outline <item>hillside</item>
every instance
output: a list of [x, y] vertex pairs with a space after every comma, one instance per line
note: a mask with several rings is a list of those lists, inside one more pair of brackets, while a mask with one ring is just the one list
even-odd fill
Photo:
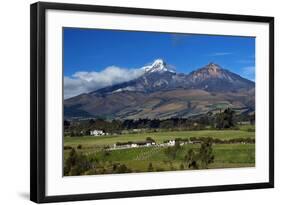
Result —
[[255, 83], [238, 75], [220, 67], [218, 64], [211, 63], [188, 74], [177, 73], [161, 59], [157, 59], [153, 64], [143, 67], [145, 73], [138, 78], [130, 81], [107, 87], [88, 93], [82, 94], [64, 101], [64, 112], [66, 118], [79, 117], [100, 117], [110, 119], [125, 119], [148, 118], [153, 119], [155, 118], [162, 119], [174, 117], [180, 117], [185, 118], [211, 111], [215, 111], [227, 107], [238, 109], [242, 112], [253, 112], [255, 109]]

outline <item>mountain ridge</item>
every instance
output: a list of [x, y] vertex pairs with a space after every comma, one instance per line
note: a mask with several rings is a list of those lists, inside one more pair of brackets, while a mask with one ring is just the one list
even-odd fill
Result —
[[156, 59], [150, 66], [146, 66], [141, 69], [145, 70], [144, 74], [138, 78], [133, 80], [102, 88], [90, 93], [102, 93], [128, 91], [150, 92], [157, 91], [160, 89], [170, 89], [179, 87], [199, 89], [202, 89], [210, 91], [223, 91], [232, 91], [236, 90], [240, 88], [246, 89], [250, 89], [254, 87], [255, 83], [236, 74], [228, 70], [221, 68], [218, 64], [210, 63], [203, 67], [193, 71], [188, 74], [177, 73], [173, 70], [161, 59]]
[[80, 116], [103, 117], [115, 119], [156, 118], [162, 119], [172, 117], [186, 117], [210, 111], [215, 110], [217, 105], [225, 105], [226, 107], [243, 108], [247, 111], [253, 111], [255, 107], [255, 83], [219, 66], [215, 63], [211, 63], [188, 74], [176, 73], [172, 66], [168, 65], [163, 59], [157, 59], [150, 65], [142, 67], [145, 73], [136, 79], [103, 88], [64, 100], [65, 116], [69, 117], [74, 116]]

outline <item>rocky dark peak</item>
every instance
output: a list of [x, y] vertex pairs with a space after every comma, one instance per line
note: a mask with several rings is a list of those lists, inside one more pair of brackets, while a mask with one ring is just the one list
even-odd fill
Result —
[[187, 80], [192, 87], [206, 90], [211, 91], [232, 91], [242, 89], [250, 89], [255, 86], [253, 82], [241, 77], [241, 76], [223, 68], [217, 64], [213, 63], [210, 63], [205, 66], [199, 69], [192, 72], [187, 76]]
[[209, 64], [197, 70], [192, 72], [191, 74], [200, 75], [205, 75], [211, 77], [211, 76], [216, 77], [222, 74], [223, 72], [224, 74], [224, 69], [223, 69], [217, 64], [213, 63], [209, 63]]

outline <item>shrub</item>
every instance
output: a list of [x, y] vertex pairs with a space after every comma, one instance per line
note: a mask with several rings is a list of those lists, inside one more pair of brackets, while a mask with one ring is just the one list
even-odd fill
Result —
[[180, 164], [180, 170], [184, 170], [184, 165], [182, 164]]
[[152, 163], [150, 162], [148, 166], [148, 170], [146, 171], [151, 172], [154, 170]]
[[149, 137], [147, 137], [146, 140], [148, 142], [155, 142], [155, 140], [153, 138]]
[[193, 149], [189, 149], [187, 153], [184, 158], [185, 163], [187, 164], [188, 168], [194, 169], [198, 169], [199, 168], [197, 160], [197, 158], [196, 154]]
[[114, 173], [128, 173], [132, 172], [132, 170], [128, 168], [125, 164], [114, 163], [112, 167], [113, 174]]
[[64, 150], [69, 150], [73, 148], [70, 146], [64, 146]]
[[255, 128], [248, 128], [247, 131], [250, 132], [255, 132]]
[[201, 144], [201, 146], [199, 152], [199, 156], [201, 163], [202, 168], [206, 169], [206, 167], [207, 169], [209, 164], [214, 162], [214, 158], [212, 146], [212, 142], [209, 140], [206, 141]]
[[64, 175], [81, 175], [83, 174], [91, 168], [91, 164], [87, 157], [81, 153], [77, 153], [75, 149], [72, 148], [67, 159], [65, 160], [64, 169]]

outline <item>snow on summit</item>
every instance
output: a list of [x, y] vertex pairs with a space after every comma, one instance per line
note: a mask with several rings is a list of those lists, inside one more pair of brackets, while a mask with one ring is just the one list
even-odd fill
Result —
[[166, 62], [162, 59], [156, 59], [151, 65], [145, 66], [141, 69], [144, 69], [146, 73], [161, 72], [173, 72], [173, 73], [175, 72], [173, 68], [172, 67], [172, 66], [166, 64]]

